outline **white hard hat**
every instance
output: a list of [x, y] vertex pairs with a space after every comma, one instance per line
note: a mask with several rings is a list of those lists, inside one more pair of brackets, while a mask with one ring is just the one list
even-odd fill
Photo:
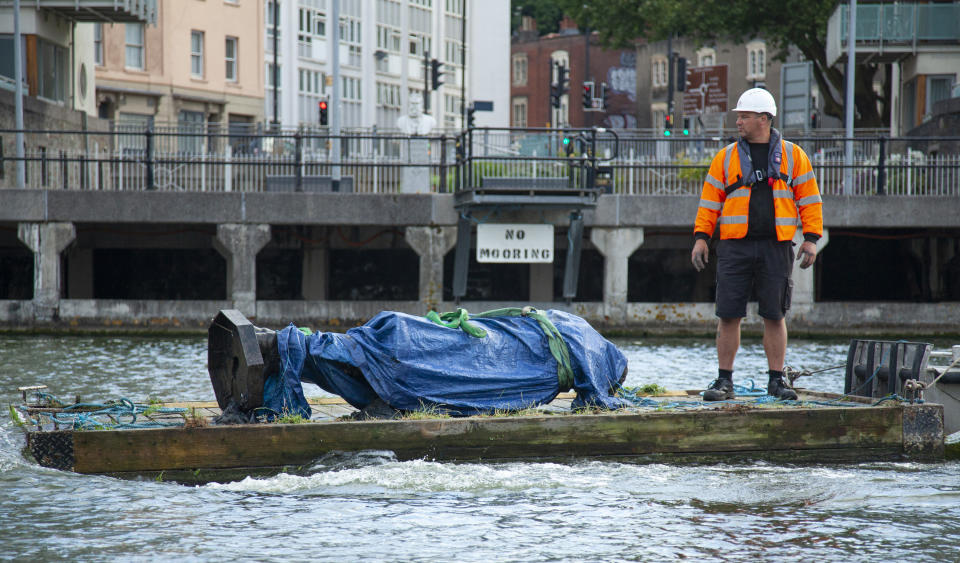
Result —
[[775, 117], [777, 113], [776, 103], [772, 95], [766, 90], [762, 88], [753, 88], [745, 91], [740, 97], [734, 111], [749, 111], [759, 113], [768, 113]]

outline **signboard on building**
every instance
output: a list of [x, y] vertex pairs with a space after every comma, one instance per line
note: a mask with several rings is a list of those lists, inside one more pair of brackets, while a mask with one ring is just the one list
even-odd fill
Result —
[[728, 111], [728, 64], [694, 67], [687, 69], [687, 80], [682, 102], [684, 115], [691, 115], [707, 113], [724, 113]]
[[813, 85], [812, 66], [811, 62], [783, 64], [781, 68], [780, 103], [781, 122], [783, 127], [808, 129], [810, 125], [810, 118], [813, 110], [812, 101], [812, 89]]
[[552, 263], [554, 258], [554, 226], [549, 224], [505, 224], [479, 223], [477, 229], [476, 260], [481, 263]]

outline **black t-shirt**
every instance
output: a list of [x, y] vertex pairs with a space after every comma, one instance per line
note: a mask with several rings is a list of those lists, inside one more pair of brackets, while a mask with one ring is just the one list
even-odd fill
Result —
[[[775, 217], [772, 189], [767, 180], [768, 172], [768, 159], [769, 143], [750, 143], [750, 155], [754, 172], [749, 205], [748, 228], [746, 238], [757, 239], [776, 238]], [[756, 171], [763, 171], [763, 180], [757, 181]]]

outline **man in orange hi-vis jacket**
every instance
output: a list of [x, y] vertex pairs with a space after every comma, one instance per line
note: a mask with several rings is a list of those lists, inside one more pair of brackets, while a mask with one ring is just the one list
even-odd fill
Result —
[[717, 246], [716, 314], [719, 318], [717, 337], [718, 377], [703, 394], [705, 401], [729, 400], [735, 397], [732, 378], [735, 357], [740, 343], [740, 325], [752, 290], [756, 291], [764, 327], [763, 342], [769, 369], [768, 394], [782, 400], [796, 400], [797, 394], [782, 380], [787, 340], [785, 315], [790, 306], [792, 290], [793, 242], [798, 225], [802, 225], [803, 241], [799, 250], [800, 267], [807, 268], [814, 263], [817, 251], [816, 243], [822, 234], [822, 201], [809, 158], [799, 146], [785, 140], [771, 125], [777, 106], [770, 92], [753, 87], [742, 94], [736, 106], [739, 140], [720, 150], [714, 158], [705, 179], [695, 223], [695, 241], [691, 260], [698, 272], [704, 270], [709, 256], [708, 242], [719, 224], [720, 241]]

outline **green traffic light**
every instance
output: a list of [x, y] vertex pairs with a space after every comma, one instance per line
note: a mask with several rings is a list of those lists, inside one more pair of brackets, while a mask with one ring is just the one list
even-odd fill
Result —
[[683, 131], [683, 135], [689, 135], [689, 131], [688, 129], [684, 129]]
[[570, 143], [570, 138], [566, 137], [563, 140], [563, 144], [565, 145], [569, 145]]
[[669, 136], [671, 135], [671, 131], [667, 130], [664, 131], [664, 136]]

